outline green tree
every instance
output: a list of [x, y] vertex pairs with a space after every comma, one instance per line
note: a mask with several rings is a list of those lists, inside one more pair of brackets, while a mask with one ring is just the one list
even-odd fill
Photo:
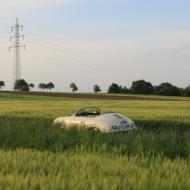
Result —
[[1, 89], [5, 86], [5, 82], [4, 81], [0, 81], [0, 89]]
[[29, 91], [29, 86], [27, 82], [23, 79], [18, 79], [20, 80], [16, 80], [14, 87], [15, 90], [22, 91]]
[[185, 88], [184, 92], [185, 96], [190, 96], [190, 84], [189, 86]]
[[121, 90], [119, 85], [115, 83], [113, 83], [109, 86], [108, 93], [120, 93], [120, 89]]
[[93, 89], [95, 93], [101, 92], [101, 90], [99, 86], [100, 85], [95, 85], [94, 84]]
[[35, 86], [33, 83], [30, 83], [29, 86], [29, 88], [33, 89]]
[[50, 90], [51, 93], [51, 89], [55, 88], [55, 85], [51, 82], [50, 82], [46, 84], [46, 88]]
[[151, 83], [149, 82], [147, 82], [143, 80], [139, 80], [137, 81], [133, 81], [131, 88], [131, 92], [137, 94], [153, 94], [154, 90], [154, 89]]
[[72, 90], [72, 92], [78, 91], [78, 88], [75, 83], [71, 83], [70, 86], [70, 87]]
[[167, 83], [163, 83], [158, 86], [154, 87], [154, 92], [156, 95], [160, 95], [173, 96], [180, 96], [181, 94], [181, 92], [179, 88], [175, 86], [172, 85], [172, 84], [165, 82]]
[[124, 88], [121, 84], [119, 87], [120, 94], [121, 93], [125, 93], [125, 94], [129, 92], [129, 90], [125, 85]]
[[124, 94], [125, 93], [129, 93], [129, 90], [125, 85], [122, 90]]
[[43, 91], [46, 89], [46, 84], [44, 83], [40, 83], [38, 86], [39, 90], [40, 88], [42, 92]]

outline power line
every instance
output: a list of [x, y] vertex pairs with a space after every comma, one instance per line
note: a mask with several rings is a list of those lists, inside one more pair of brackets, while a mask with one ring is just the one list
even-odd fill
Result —
[[9, 47], [9, 52], [13, 47], [14, 49], [14, 64], [13, 69], [14, 67], [13, 76], [13, 90], [14, 88], [15, 82], [20, 79], [21, 79], [21, 74], [20, 57], [20, 49], [22, 46], [25, 50], [25, 45], [21, 44], [20, 43], [20, 39], [21, 37], [24, 41], [24, 35], [20, 35], [20, 29], [23, 30], [23, 26], [21, 25], [19, 25], [19, 21], [17, 17], [16, 19], [16, 23], [15, 25], [11, 27], [11, 32], [14, 32], [14, 36], [11, 36], [10, 38], [10, 42], [14, 41], [13, 42], [13, 45]]

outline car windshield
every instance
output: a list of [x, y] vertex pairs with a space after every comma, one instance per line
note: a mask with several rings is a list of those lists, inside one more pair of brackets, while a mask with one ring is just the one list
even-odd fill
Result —
[[88, 108], [84, 108], [78, 111], [75, 115], [76, 116], [80, 117], [91, 116], [95, 116], [100, 115], [100, 109], [95, 107], [90, 107]]

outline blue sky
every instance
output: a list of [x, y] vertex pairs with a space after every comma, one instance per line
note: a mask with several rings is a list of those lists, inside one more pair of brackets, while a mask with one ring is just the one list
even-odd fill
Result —
[[162, 82], [169, 81], [176, 85], [184, 87], [190, 84], [189, 74], [190, 70], [190, 57], [189, 53], [190, 49], [190, 0], [80, 0], [21, 0], [15, 0], [13, 4], [12, 0], [7, 0], [2, 2], [0, 9], [0, 41], [2, 42], [0, 46], [1, 60], [4, 70], [0, 71], [1, 79], [7, 81], [7, 88], [10, 88], [12, 81], [12, 54], [10, 55], [6, 52], [10, 33], [9, 28], [15, 21], [15, 17], [19, 16], [21, 22], [25, 27], [24, 33], [26, 36], [27, 51], [22, 53], [22, 76], [31, 82], [35, 83], [52, 81], [55, 83], [57, 91], [68, 91], [69, 82], [75, 82], [78, 84], [80, 91], [91, 91], [94, 84], [99, 84], [105, 92], [109, 84], [115, 82], [130, 87], [131, 82], [142, 78], [151, 82], [156, 85]]
[[142, 35], [145, 33], [156, 33], [173, 30], [172, 31], [182, 28], [189, 28], [190, 9], [190, 1], [184, 0], [139, 0], [93, 0], [89, 0], [62, 6], [60, 5], [50, 5], [43, 9], [34, 11], [25, 18], [29, 19], [31, 24], [37, 24], [42, 27], [38, 29], [51, 34], [53, 32], [73, 35], [81, 37], [89, 36], [93, 38], [104, 38], [108, 37], [121, 38], [127, 38], [134, 35]]

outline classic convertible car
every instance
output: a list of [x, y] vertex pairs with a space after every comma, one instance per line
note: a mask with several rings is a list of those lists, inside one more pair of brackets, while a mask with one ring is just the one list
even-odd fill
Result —
[[127, 132], [130, 130], [136, 129], [134, 122], [120, 113], [101, 113], [99, 108], [94, 107], [90, 107], [88, 108], [84, 108], [80, 110], [75, 114], [71, 116], [65, 117], [61, 117], [54, 120], [54, 124], [57, 124], [66, 127], [83, 127], [93, 131], [99, 131], [103, 133], [116, 132]]

